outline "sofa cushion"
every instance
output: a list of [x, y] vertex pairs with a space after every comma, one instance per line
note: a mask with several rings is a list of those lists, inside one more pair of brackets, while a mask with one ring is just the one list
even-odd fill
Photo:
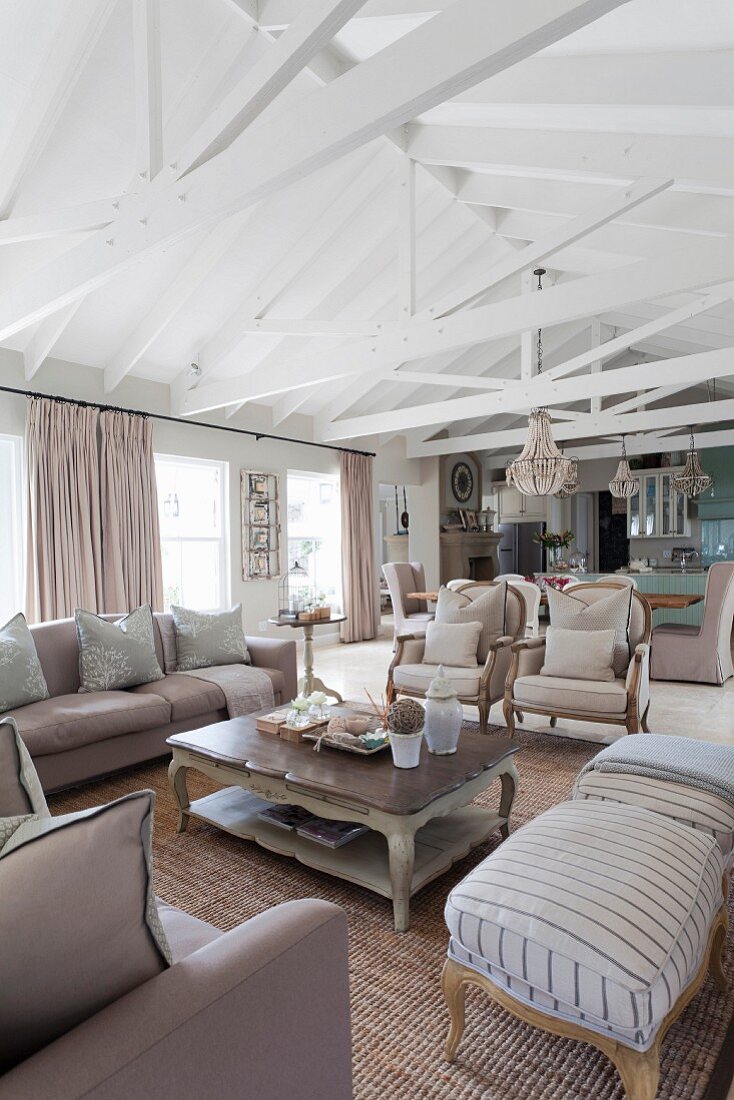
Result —
[[0, 941], [3, 945], [0, 958], [0, 1074], [165, 969], [171, 957], [155, 903], [150, 875], [150, 848], [154, 794], [144, 790], [101, 807], [59, 817], [40, 818], [19, 827], [0, 855]]
[[169, 947], [173, 964], [180, 961], [207, 944], [221, 937], [223, 933], [212, 925], [193, 916], [157, 898], [158, 913]]
[[505, 633], [505, 628], [507, 593], [507, 582], [503, 581], [497, 584], [475, 589], [469, 588], [465, 594], [442, 587], [439, 592], [435, 615], [436, 623], [462, 624], [479, 622], [482, 626], [476, 653], [477, 660], [482, 664], [486, 661], [491, 644]]
[[171, 707], [171, 721], [178, 721], [196, 717], [215, 711], [226, 709], [226, 701], [223, 691], [218, 685], [186, 675], [173, 673], [154, 683], [141, 685], [129, 689], [130, 694], [142, 696], [159, 696], [167, 701]]
[[[399, 665], [393, 669], [393, 680], [396, 687], [423, 693], [427, 690], [430, 683], [438, 673], [439, 664], [422, 663]], [[455, 688], [459, 696], [468, 697], [477, 697], [479, 690], [480, 676], [483, 669], [475, 664], [474, 668], [449, 667], [444, 666], [443, 672], [444, 678], [449, 680]]]
[[35, 645], [33, 637], [23, 614], [18, 613], [0, 629], [0, 712], [8, 711], [14, 707], [21, 706], [47, 698], [49, 693]]
[[0, 720], [0, 818], [29, 814], [48, 815], [48, 808], [41, 784], [29, 753], [20, 736], [15, 720], [9, 716]]
[[582, 631], [615, 630], [616, 636], [613, 669], [617, 676], [626, 675], [631, 657], [630, 634], [629, 626], [634, 588], [630, 585], [624, 585], [607, 596], [602, 596], [599, 591], [592, 594], [598, 598], [586, 603], [584, 590], [577, 597], [548, 585], [546, 589], [551, 625], [571, 630]]
[[549, 626], [546, 633], [545, 658], [540, 674], [549, 677], [567, 677], [599, 682], [612, 681], [616, 678], [612, 666], [614, 654], [616, 634], [614, 630], [586, 631], [582, 632]]
[[171, 706], [165, 699], [155, 695], [138, 695], [125, 691], [104, 692], [59, 696], [28, 705], [12, 713], [24, 742], [33, 756], [59, 752], [116, 736], [152, 729], [167, 724], [171, 719]]
[[162, 679], [164, 674], [159, 665], [155, 649], [151, 607], [146, 604], [113, 623], [88, 611], [76, 609], [75, 617], [79, 646], [80, 692], [96, 692], [125, 688]]
[[228, 610], [206, 613], [171, 605], [176, 637], [177, 671], [192, 671], [196, 669], [226, 664], [251, 663], [246, 644], [242, 623], [242, 608], [240, 603]]
[[285, 675], [281, 670], [266, 667], [258, 666], [259, 671], [266, 673], [272, 682], [275, 703], [279, 701], [283, 703], [290, 701], [290, 696], [286, 699], [285, 684]]
[[451, 937], [449, 955], [507, 990], [518, 1001], [608, 1035], [610, 1031], [628, 1045], [647, 1050], [670, 1009], [699, 968], [713, 919], [722, 904], [722, 856], [714, 839], [645, 809], [608, 803], [568, 802], [552, 808], [518, 830], [451, 891], [445, 911]]
[[520, 706], [524, 703], [530, 706], [546, 707], [563, 712], [618, 715], [624, 714], [627, 708], [627, 695], [625, 681], [620, 679], [609, 682], [592, 682], [585, 680], [537, 675], [516, 678], [513, 688], [513, 698]]
[[427, 625], [424, 660], [427, 664], [436, 665], [442, 664], [450, 667], [476, 668], [478, 661], [477, 652], [482, 626], [480, 622], [470, 622], [455, 624], [432, 622]]

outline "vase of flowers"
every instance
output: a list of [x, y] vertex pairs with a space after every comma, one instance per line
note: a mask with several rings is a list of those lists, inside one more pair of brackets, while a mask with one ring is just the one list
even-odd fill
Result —
[[309, 699], [300, 694], [290, 705], [286, 721], [286, 725], [292, 729], [304, 728], [312, 723], [309, 717], [310, 703]]
[[562, 556], [562, 551], [568, 548], [574, 540], [574, 532], [570, 530], [559, 532], [546, 531], [542, 533], [534, 532], [533, 541], [542, 546], [546, 550], [548, 567], [551, 571], [566, 568]]
[[417, 767], [420, 762], [421, 743], [423, 738], [425, 715], [423, 708], [417, 701], [410, 699], [402, 699], [393, 703], [388, 710], [387, 722], [394, 767], [408, 769]]

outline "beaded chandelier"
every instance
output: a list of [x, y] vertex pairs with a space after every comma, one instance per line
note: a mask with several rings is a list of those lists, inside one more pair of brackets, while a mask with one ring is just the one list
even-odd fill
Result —
[[571, 457], [570, 461], [572, 469], [571, 475], [564, 483], [558, 491], [554, 494], [557, 498], [564, 499], [576, 493], [580, 489], [581, 485], [578, 475], [578, 459]]
[[704, 472], [700, 465], [698, 455], [695, 446], [693, 428], [690, 428], [690, 447], [687, 453], [685, 465], [683, 472], [672, 477], [672, 484], [675, 491], [689, 497], [696, 497], [702, 492], [713, 485], [713, 478]]
[[[559, 493], [567, 482], [572, 481], [576, 473], [573, 460], [564, 458], [553, 440], [549, 410], [543, 406], [531, 410], [529, 418], [527, 443], [519, 456], [506, 467], [506, 479], [508, 486], [514, 486], [525, 496], [545, 496]], [[537, 374], [542, 374], [543, 345], [541, 331], [539, 327], [537, 345]], [[545, 269], [539, 268], [532, 273], [538, 277], [538, 290], [542, 290], [542, 276], [546, 273]]]
[[621, 499], [627, 499], [637, 494], [639, 490], [640, 484], [639, 480], [633, 477], [628, 463], [625, 444], [623, 435], [622, 440], [622, 457], [620, 461], [614, 477], [609, 484], [609, 491], [613, 497]]

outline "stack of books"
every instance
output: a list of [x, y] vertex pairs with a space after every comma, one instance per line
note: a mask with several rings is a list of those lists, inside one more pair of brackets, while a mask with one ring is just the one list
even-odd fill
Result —
[[333, 849], [338, 848], [369, 831], [368, 826], [346, 821], [335, 821], [318, 817], [301, 807], [290, 805], [268, 807], [260, 811], [258, 817], [277, 827], [290, 831], [295, 831], [298, 835]]

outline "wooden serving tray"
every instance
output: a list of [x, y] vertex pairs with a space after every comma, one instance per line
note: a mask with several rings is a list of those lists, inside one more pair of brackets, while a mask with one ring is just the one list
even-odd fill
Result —
[[304, 734], [304, 740], [315, 741], [321, 740], [322, 744], [335, 749], [353, 753], [359, 755], [372, 755], [380, 752], [389, 747], [389, 740], [382, 745], [369, 749], [346, 744], [332, 740], [328, 734], [321, 737], [320, 735], [309, 732]]

